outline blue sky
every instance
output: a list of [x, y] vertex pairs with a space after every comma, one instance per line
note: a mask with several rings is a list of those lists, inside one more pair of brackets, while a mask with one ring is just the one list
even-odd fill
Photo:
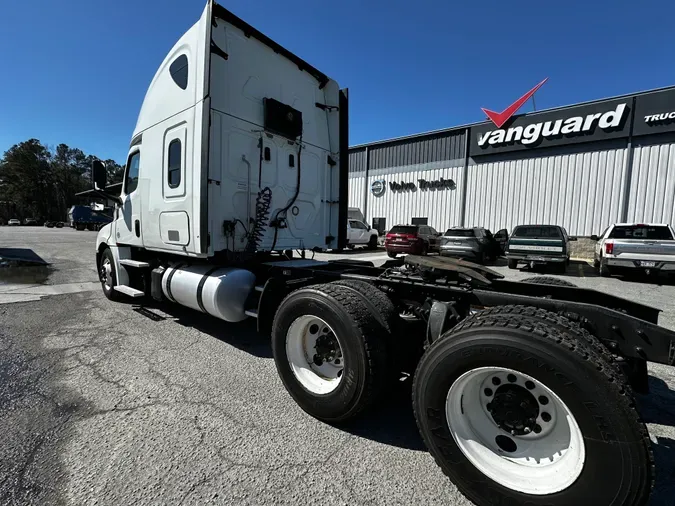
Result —
[[[238, 0], [220, 3], [351, 90], [350, 144], [356, 144], [484, 120], [480, 107], [500, 111], [545, 77], [551, 78], [535, 96], [540, 109], [675, 84], [675, 67], [672, 54], [675, 38], [668, 21], [675, 16], [675, 4], [672, 0], [627, 2], [621, 0], [509, 1], [419, 1], [343, 0], [339, 2], [301, 1]], [[15, 143], [35, 136], [51, 146], [63, 142], [104, 158], [123, 161], [145, 90], [161, 60], [179, 37], [200, 16], [205, 0], [127, 0], [105, 1], [79, 0], [33, 0], [0, 2], [0, 44], [2, 59], [0, 86], [0, 153]]]

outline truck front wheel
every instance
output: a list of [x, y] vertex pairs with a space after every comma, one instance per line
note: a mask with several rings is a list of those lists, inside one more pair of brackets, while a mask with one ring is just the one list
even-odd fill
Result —
[[278, 373], [287, 390], [301, 408], [311, 416], [329, 423], [344, 422], [355, 417], [372, 404], [381, 392], [387, 378], [388, 360], [385, 344], [389, 333], [362, 294], [349, 287], [332, 284], [323, 284], [300, 289], [291, 293], [281, 302], [274, 319], [272, 333], [272, 350]]
[[377, 249], [378, 245], [378, 237], [374, 235], [372, 237], [371, 235], [368, 245], [368, 249], [373, 250]]
[[120, 300], [121, 296], [120, 292], [115, 291], [114, 287], [116, 284], [116, 275], [114, 259], [111, 250], [107, 248], [101, 253], [98, 269], [99, 277], [104, 295], [110, 300], [116, 301]]
[[[518, 316], [508, 317], [477, 313], [460, 324], [429, 348], [420, 362], [414, 379], [413, 394], [414, 411], [422, 437], [437, 463], [464, 494], [476, 504], [520, 504], [558, 506], [574, 504], [647, 504], [653, 481], [653, 462], [648, 433], [636, 410], [630, 389], [615, 368], [582, 341], [546, 322]], [[598, 479], [598, 469], [609, 479]]]

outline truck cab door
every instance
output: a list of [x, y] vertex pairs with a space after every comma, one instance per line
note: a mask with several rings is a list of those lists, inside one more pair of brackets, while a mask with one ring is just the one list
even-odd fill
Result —
[[143, 246], [141, 223], [141, 191], [140, 182], [141, 154], [138, 146], [134, 146], [129, 154], [125, 170], [121, 193], [122, 204], [117, 210], [115, 214], [115, 242], [121, 245]]

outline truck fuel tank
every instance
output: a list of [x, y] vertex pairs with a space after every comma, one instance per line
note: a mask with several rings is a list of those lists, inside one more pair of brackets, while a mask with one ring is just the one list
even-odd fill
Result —
[[223, 267], [208, 265], [197, 265], [183, 266], [177, 264], [166, 269], [161, 281], [162, 292], [168, 299], [179, 304], [204, 312], [228, 322], [238, 322], [247, 318], [245, 311], [245, 303], [255, 285], [255, 274], [245, 269]]

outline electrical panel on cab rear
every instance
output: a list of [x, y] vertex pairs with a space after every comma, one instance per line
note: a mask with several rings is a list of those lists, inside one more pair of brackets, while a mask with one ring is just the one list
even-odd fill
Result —
[[339, 247], [346, 225], [347, 145], [346, 133], [347, 109], [346, 92], [340, 90], [337, 83], [215, 3], [212, 14], [210, 50], [209, 89], [210, 124], [208, 134], [208, 179], [207, 203], [209, 256], [224, 251], [240, 253], [293, 249], [326, 249]]

